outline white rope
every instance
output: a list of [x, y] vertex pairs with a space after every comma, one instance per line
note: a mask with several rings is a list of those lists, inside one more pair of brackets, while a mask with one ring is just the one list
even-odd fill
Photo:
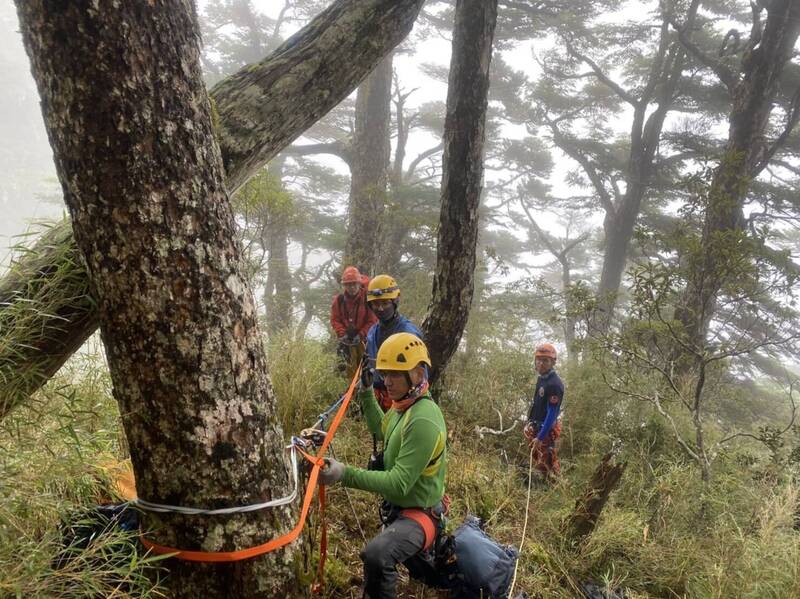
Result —
[[525, 541], [529, 515], [532, 482], [533, 448], [531, 447], [529, 458], [528, 479], [528, 484], [526, 505], [524, 523], [521, 542], [520, 543], [517, 559], [515, 563], [514, 573], [507, 597], [512, 598], [513, 596], [513, 592], [517, 577], [517, 571], [522, 555], [522, 549]]
[[291, 457], [294, 487], [291, 493], [287, 496], [262, 503], [218, 509], [209, 509], [160, 504], [151, 502], [138, 498], [130, 502], [134, 505], [146, 511], [165, 513], [177, 513], [187, 515], [223, 515], [249, 512], [291, 504], [297, 497], [299, 484], [298, 474], [297, 453], [294, 443], [286, 447], [291, 450]]

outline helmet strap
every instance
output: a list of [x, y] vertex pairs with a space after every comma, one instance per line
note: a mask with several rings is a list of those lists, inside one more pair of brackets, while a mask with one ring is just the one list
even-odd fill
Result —
[[426, 377], [421, 382], [415, 386], [412, 386], [402, 399], [394, 401], [393, 400], [392, 407], [398, 411], [403, 412], [413, 405], [416, 401], [426, 393], [429, 387], [429, 383]]

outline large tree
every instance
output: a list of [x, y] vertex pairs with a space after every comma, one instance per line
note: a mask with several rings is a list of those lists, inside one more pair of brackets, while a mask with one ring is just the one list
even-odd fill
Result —
[[[225, 165], [226, 183], [229, 192], [236, 190], [261, 166], [351, 92], [382, 58], [409, 32], [423, 0], [338, 0], [262, 62], [248, 67], [217, 85], [211, 92], [215, 129]], [[95, 299], [86, 290], [84, 266], [72, 241], [68, 222], [52, 229], [15, 265], [12, 275], [0, 283], [0, 328], [14, 332], [0, 348], [0, 417], [41, 386], [96, 329], [98, 321]]]
[[364, 272], [375, 274], [381, 239], [381, 223], [386, 200], [390, 151], [390, 116], [392, 77], [392, 59], [391, 55], [383, 60], [359, 88], [356, 103], [353, 141], [350, 150], [351, 189], [348, 210], [348, 233], [343, 264], [355, 264]]
[[[786, 143], [800, 117], [800, 86], [783, 101], [784, 124], [780, 128], [770, 123], [782, 81], [790, 67], [800, 30], [800, 4], [795, 0], [774, 0], [766, 4], [766, 22], [762, 23], [763, 3], [752, 4], [752, 25], [749, 39], [739, 47], [734, 43], [739, 59], [738, 69], [733, 68], [692, 41], [689, 36], [688, 27], [673, 21], [682, 42], [693, 56], [718, 77], [729, 93], [732, 103], [728, 119], [728, 138], [708, 187], [704, 192], [704, 216], [700, 242], [688, 257], [687, 293], [677, 315], [686, 328], [688, 346], [701, 358], [709, 325], [716, 312], [719, 293], [727, 286], [735, 298], [739, 285], [748, 284], [740, 278], [735, 265], [748, 250], [744, 205], [754, 181]], [[729, 33], [724, 38], [718, 54], [725, 55], [726, 44], [733, 38], [738, 42], [738, 36]]]
[[435, 381], [457, 348], [467, 322], [474, 292], [474, 275], [479, 224], [478, 220], [483, 178], [483, 155], [492, 43], [497, 17], [497, 0], [457, 0], [444, 132], [444, 151], [437, 261], [430, 306], [423, 325], [433, 365], [431, 377]]
[[[537, 85], [534, 98], [544, 100], [533, 109], [537, 121], [549, 131], [553, 144], [580, 166], [582, 176], [595, 194], [595, 200], [604, 213], [603, 265], [598, 287], [602, 318], [597, 318], [596, 325], [605, 328], [611, 320], [634, 233], [644, 203], [653, 193], [652, 186], [659, 169], [659, 152], [665, 120], [672, 109], [686, 107], [681, 102], [684, 69], [691, 65], [685, 51], [669, 23], [679, 4], [661, 2], [655, 16], [608, 24], [601, 6], [585, 16], [578, 28], [570, 20], [555, 28], [562, 40], [543, 62], [546, 74]], [[610, 116], [624, 109], [630, 111], [629, 134], [619, 137], [611, 136]], [[692, 28], [700, 1], [693, 0], [681, 11], [689, 32]], [[604, 58], [595, 58], [601, 44]]]
[[[274, 401], [254, 303], [236, 240], [235, 225], [223, 175], [223, 158], [214, 139], [211, 108], [199, 67], [198, 28], [195, 16], [181, 0], [106, 6], [90, 1], [20, 0], [17, 4], [23, 37], [31, 62], [63, 192], [94, 297], [113, 383], [130, 449], [140, 497], [163, 504], [216, 507], [254, 504], [288, 494], [290, 477], [283, 449], [284, 439], [274, 415]], [[421, 2], [367, 2], [339, 1], [280, 49], [255, 80], [245, 73], [224, 82], [216, 91], [218, 111], [228, 126], [216, 130], [226, 145], [230, 187], [234, 188], [330, 106], [330, 95], [344, 96], [366, 72], [408, 31]], [[176, 547], [216, 551], [246, 548], [266, 541], [293, 526], [292, 509], [281, 508], [223, 517], [148, 514], [145, 523], [157, 542]], [[290, 588], [293, 571], [285, 554], [274, 553], [258, 559], [213, 567], [178, 561], [170, 565], [169, 584], [175, 596], [276, 596]], [[331, 74], [317, 69], [331, 54], [319, 53], [320, 38], [368, 63], [345, 62], [346, 70]], [[299, 94], [307, 98], [302, 112], [284, 103]], [[304, 78], [318, 84], [300, 93]], [[257, 134], [250, 136], [241, 126], [246, 122]]]

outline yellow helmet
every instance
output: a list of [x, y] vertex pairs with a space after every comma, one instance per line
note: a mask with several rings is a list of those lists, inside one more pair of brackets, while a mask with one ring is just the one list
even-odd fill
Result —
[[430, 367], [431, 363], [426, 345], [417, 337], [410, 333], [403, 332], [394, 334], [387, 338], [380, 347], [377, 354], [376, 365], [377, 370], [386, 370], [409, 371], [413, 369], [420, 363], [425, 363]]
[[389, 275], [383, 274], [376, 276], [370, 280], [367, 292], [367, 302], [382, 299], [394, 299], [398, 298], [400, 294], [400, 290], [394, 278]]

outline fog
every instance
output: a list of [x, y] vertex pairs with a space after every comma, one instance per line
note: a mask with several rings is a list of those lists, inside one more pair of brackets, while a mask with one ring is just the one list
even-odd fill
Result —
[[0, 263], [4, 266], [8, 257], [8, 247], [19, 240], [14, 238], [29, 229], [32, 222], [59, 217], [65, 210], [40, 109], [37, 90], [30, 72], [29, 63], [22, 44], [15, 8], [12, 0], [0, 0], [0, 137], [3, 141], [0, 153]]

